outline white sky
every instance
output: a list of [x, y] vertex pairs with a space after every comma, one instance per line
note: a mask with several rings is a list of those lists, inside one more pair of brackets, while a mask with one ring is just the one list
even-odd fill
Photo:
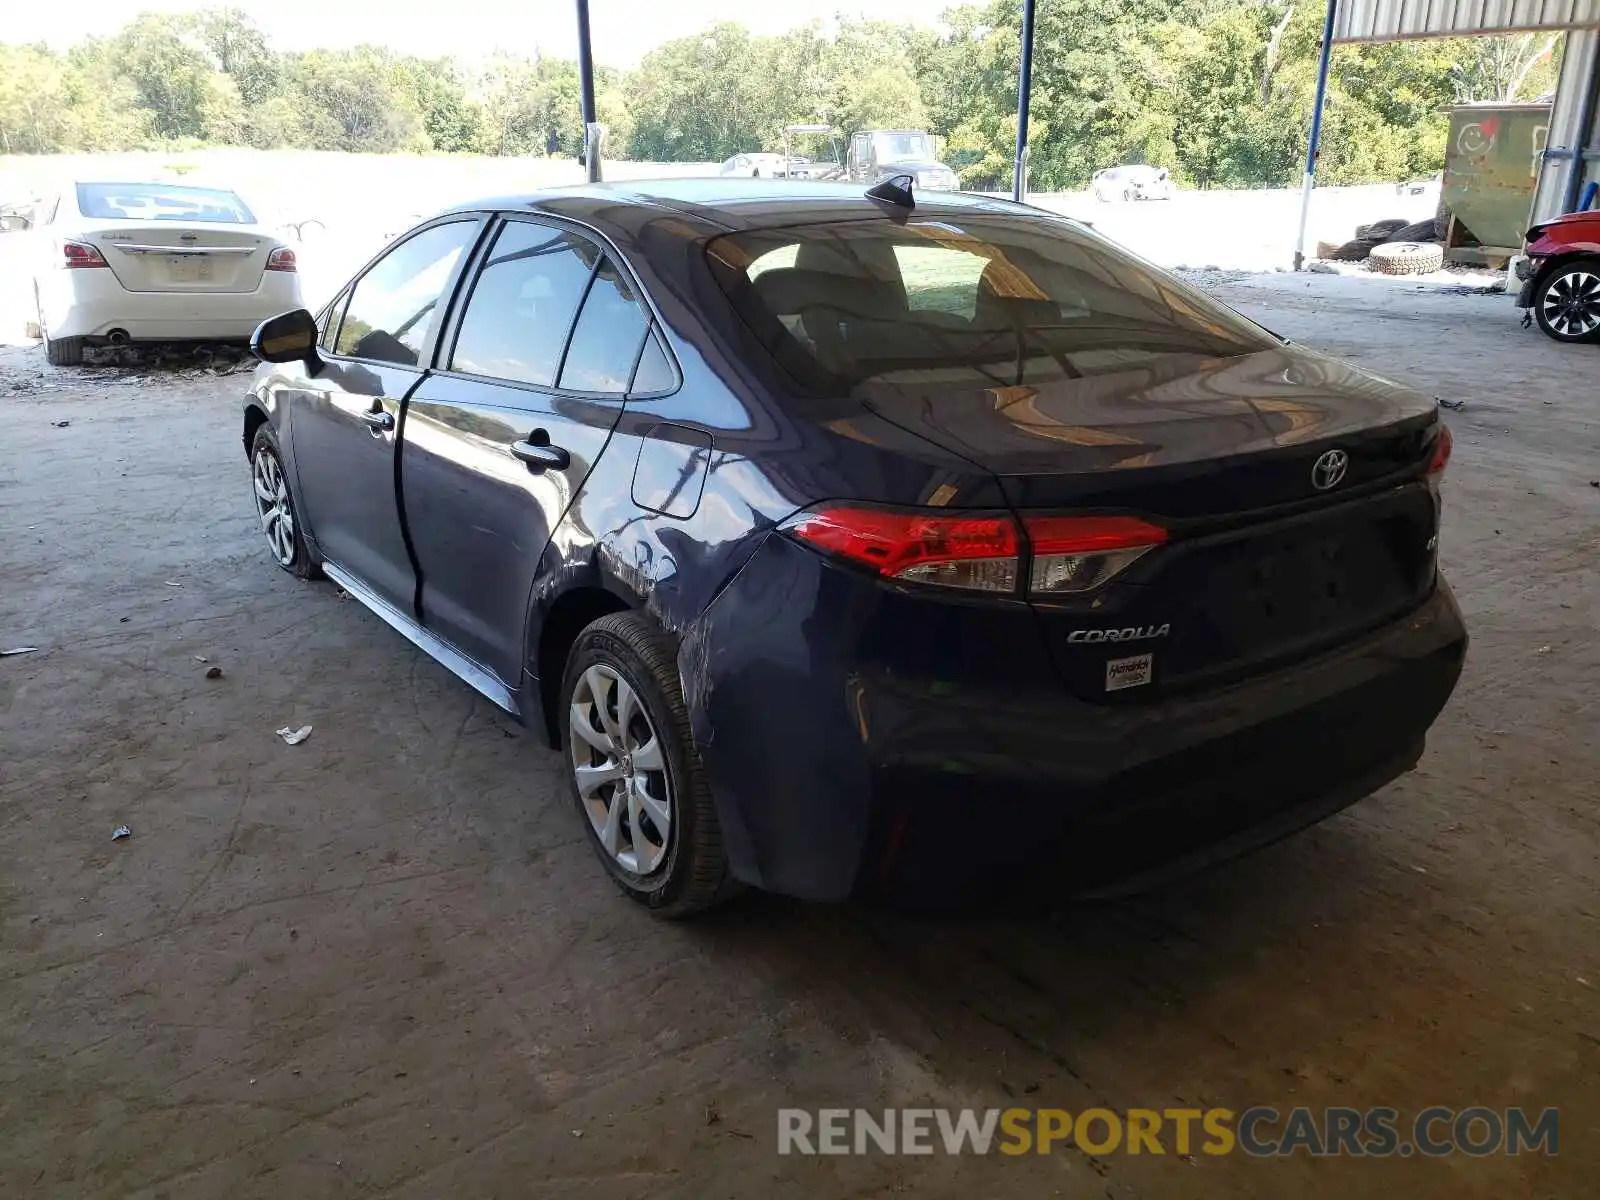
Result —
[[[528, 55], [535, 49], [560, 58], [576, 56], [575, 9], [568, 0], [299, 0], [231, 0], [248, 13], [280, 49], [336, 48], [366, 42], [387, 46], [400, 53], [478, 59], [501, 49]], [[592, 38], [596, 61], [618, 67], [633, 66], [647, 51], [670, 39], [691, 34], [719, 20], [736, 20], [757, 34], [778, 33], [816, 19], [827, 22], [836, 14], [930, 25], [956, 0], [611, 0], [590, 0]], [[89, 33], [111, 33], [139, 11], [187, 11], [230, 3], [222, 0], [211, 6], [199, 0], [70, 0], [58, 4], [20, 1], [7, 5], [0, 40], [15, 43], [44, 41], [61, 48]]]

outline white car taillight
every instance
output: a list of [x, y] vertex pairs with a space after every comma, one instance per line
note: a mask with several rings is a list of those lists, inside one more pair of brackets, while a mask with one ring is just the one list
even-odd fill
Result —
[[58, 243], [62, 258], [58, 265], [64, 269], [107, 268], [108, 264], [99, 249], [90, 244], [67, 240], [62, 240]]
[[297, 261], [295, 251], [288, 247], [279, 247], [270, 252], [264, 269], [271, 271], [297, 272]]

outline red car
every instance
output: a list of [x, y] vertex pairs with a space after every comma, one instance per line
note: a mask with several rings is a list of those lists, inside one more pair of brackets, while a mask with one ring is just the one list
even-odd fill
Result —
[[1600, 210], [1562, 215], [1534, 226], [1527, 231], [1527, 261], [1518, 264], [1518, 274], [1524, 281], [1517, 302], [1519, 307], [1530, 309], [1542, 332], [1560, 342], [1593, 341], [1600, 337]]

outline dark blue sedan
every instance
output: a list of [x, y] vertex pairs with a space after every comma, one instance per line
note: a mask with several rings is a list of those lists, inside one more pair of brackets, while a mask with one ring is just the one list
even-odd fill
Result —
[[1282, 340], [1074, 222], [1000, 200], [914, 194], [908, 181], [861, 187], [712, 179], [595, 186], [484, 201], [442, 213], [387, 245], [319, 315], [291, 312], [262, 325], [243, 429], [261, 527], [277, 565], [305, 579], [324, 573], [497, 705], [541, 725], [570, 764], [571, 791], [601, 862], [627, 894], [668, 916], [696, 912], [744, 884], [818, 900], [877, 890], [949, 895], [1031, 874], [1069, 895], [1129, 888], [1265, 843], [1348, 805], [1413, 767], [1462, 667], [1467, 635], [1436, 563], [1440, 480], [1451, 446], [1434, 401]]

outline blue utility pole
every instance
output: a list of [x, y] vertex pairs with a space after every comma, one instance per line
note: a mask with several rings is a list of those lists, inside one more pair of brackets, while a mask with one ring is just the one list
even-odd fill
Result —
[[1313, 115], [1303, 182], [1301, 213], [1294, 257], [1294, 269], [1299, 272], [1303, 268], [1310, 204], [1320, 143], [1321, 125], [1329, 71], [1337, 0], [1328, 0], [1319, 63]]

